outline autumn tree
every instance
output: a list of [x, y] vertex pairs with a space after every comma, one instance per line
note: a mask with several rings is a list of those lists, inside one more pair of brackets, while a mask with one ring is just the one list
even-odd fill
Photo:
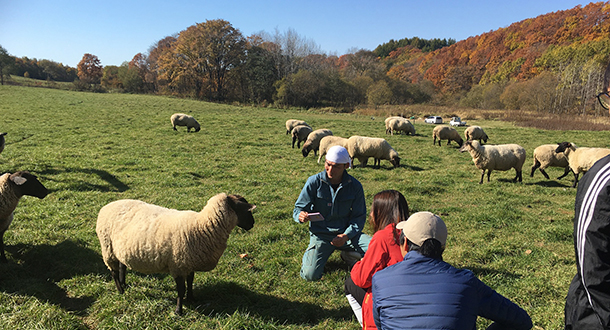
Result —
[[173, 75], [167, 78], [175, 81], [185, 83], [194, 83], [191, 87], [198, 97], [206, 97], [216, 100], [225, 100], [225, 85], [228, 72], [242, 64], [245, 56], [246, 42], [240, 31], [236, 29], [227, 21], [218, 19], [208, 21], [194, 25], [181, 32], [176, 41], [171, 54], [161, 63], [161, 70], [171, 71]]
[[103, 75], [103, 69], [97, 56], [87, 53], [86, 53], [78, 64], [77, 66], [78, 74], [79, 79], [83, 82], [87, 84], [99, 84], [101, 79]]

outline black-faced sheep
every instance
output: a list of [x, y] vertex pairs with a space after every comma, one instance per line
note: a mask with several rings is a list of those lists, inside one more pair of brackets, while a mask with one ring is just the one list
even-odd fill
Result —
[[479, 184], [482, 184], [486, 169], [487, 171], [487, 178], [489, 183], [492, 170], [506, 171], [512, 168], [516, 169], [516, 177], [512, 180], [522, 182], [522, 168], [526, 158], [526, 152], [524, 148], [516, 144], [492, 145], [482, 145], [476, 140], [473, 141], [466, 141], [460, 149], [460, 152], [468, 151], [470, 154], [476, 167], [482, 171], [481, 178]]
[[5, 135], [8, 133], [4, 132], [2, 133], [0, 133], [0, 153], [4, 150], [5, 146]]
[[0, 176], [0, 262], [6, 263], [7, 259], [5, 255], [3, 236], [6, 231], [9, 227], [13, 219], [13, 213], [21, 197], [25, 195], [37, 197], [41, 199], [45, 197], [48, 193], [47, 189], [43, 184], [39, 182], [36, 176], [26, 171], [20, 171], [12, 174], [6, 173]]
[[352, 158], [352, 159], [358, 159], [362, 167], [365, 167], [370, 157], [374, 157], [374, 167], [379, 167], [381, 159], [389, 160], [394, 167], [398, 167], [400, 164], [400, 158], [397, 153], [385, 139], [359, 136], [351, 136], [348, 140], [345, 147]]
[[404, 118], [393, 118], [388, 121], [387, 126], [392, 136], [394, 132], [399, 132], [397, 133], [404, 132], [407, 136], [408, 134], [415, 135], [415, 129], [412, 123], [408, 120]]
[[546, 179], [550, 179], [548, 175], [545, 170], [548, 167], [559, 167], [564, 168], [564, 174], [557, 178], [558, 180], [566, 176], [570, 171], [569, 163], [567, 159], [563, 153], [557, 153], [556, 150], [558, 146], [557, 144], [547, 144], [536, 147], [533, 153], [533, 160], [534, 162], [531, 171], [530, 177], [533, 177], [536, 169], [539, 169], [540, 171]]
[[467, 128], [466, 129], [464, 133], [466, 141], [471, 140], [479, 140], [480, 143], [485, 142], [486, 144], [488, 140], [488, 136], [480, 126], [471, 126]]
[[458, 143], [460, 147], [463, 145], [463, 140], [460, 136], [456, 129], [452, 127], [444, 125], [436, 126], [433, 130], [433, 144], [436, 144], [436, 140], [438, 139], [438, 145], [441, 146], [441, 140], [448, 140], [447, 145], [449, 145], [452, 140]]
[[305, 121], [293, 119], [290, 119], [286, 121], [285, 125], [286, 129], [286, 133], [287, 135], [291, 133], [293, 128], [300, 125], [311, 126], [305, 122]]
[[568, 160], [569, 166], [574, 174], [574, 181], [572, 187], [577, 187], [579, 174], [587, 172], [593, 165], [596, 162], [600, 159], [610, 154], [610, 149], [604, 148], [595, 148], [579, 147], [569, 142], [563, 142], [558, 144], [556, 151], [558, 153], [564, 153], [564, 154]]
[[298, 125], [292, 129], [292, 147], [293, 149], [296, 141], [297, 143], [297, 148], [300, 148], [300, 143], [306, 141], [308, 135], [312, 132], [312, 128], [308, 126], [304, 125]]
[[320, 140], [319, 147], [319, 152], [318, 150], [319, 156], [317, 162], [320, 163], [322, 157], [326, 155], [327, 152], [332, 146], [339, 145], [345, 148], [347, 143], [348, 139], [342, 137], [330, 135], [324, 137]]
[[180, 113], [174, 113], [170, 118], [171, 123], [173, 127], [173, 130], [177, 131], [176, 126], [186, 126], [187, 128], [187, 132], [190, 132], [190, 128], [194, 128], [195, 133], [196, 132], [200, 131], [200, 125], [195, 119], [195, 118], [189, 115]]
[[240, 196], [221, 193], [209, 199], [203, 210], [199, 212], [170, 209], [135, 200], [119, 200], [108, 204], [100, 210], [97, 221], [96, 232], [100, 242], [103, 260], [111, 272], [118, 291], [123, 294], [125, 287], [125, 275], [127, 267], [133, 270], [145, 273], [169, 273], [175, 280], [178, 294], [176, 314], [181, 315], [184, 295], [186, 289], [187, 299], [193, 299], [192, 285], [195, 271], [209, 271], [215, 268], [227, 245], [228, 236], [236, 225], [246, 230], [252, 229], [254, 222], [252, 211], [255, 207]]
[[310, 133], [306, 141], [303, 146], [302, 151], [303, 157], [307, 157], [308, 154], [312, 151], [314, 151], [314, 155], [317, 155], [317, 151], [319, 150], [319, 144], [321, 139], [326, 136], [333, 135], [332, 131], [325, 129], [319, 129]]

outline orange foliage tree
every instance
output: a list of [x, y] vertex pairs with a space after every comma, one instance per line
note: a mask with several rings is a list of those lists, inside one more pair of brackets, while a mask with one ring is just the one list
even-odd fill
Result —
[[101, 79], [103, 75], [103, 69], [97, 56], [87, 53], [86, 53], [78, 64], [77, 66], [78, 76], [81, 81], [88, 84], [99, 84]]

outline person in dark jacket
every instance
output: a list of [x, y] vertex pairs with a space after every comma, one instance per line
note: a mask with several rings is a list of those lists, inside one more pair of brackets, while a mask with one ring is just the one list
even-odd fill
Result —
[[487, 329], [502, 329], [525, 330], [532, 328], [532, 322], [527, 312], [483, 283], [469, 270], [457, 269], [442, 260], [442, 254], [444, 250], [447, 236], [447, 229], [441, 218], [429, 212], [416, 212], [406, 221], [400, 222], [396, 227], [401, 230], [399, 240], [401, 252], [404, 256], [404, 260], [377, 272], [372, 278], [373, 306], [373, 316], [378, 329], [476, 329], [477, 315], [495, 321]]
[[[573, 232], [577, 271], [569, 287], [565, 308], [565, 330], [588, 329], [610, 329], [610, 323], [610, 160], [610, 156], [606, 156], [596, 162], [580, 181], [577, 190], [575, 202], [574, 230]], [[608, 110], [610, 102], [610, 63], [606, 69], [603, 91], [597, 96], [600, 104]]]

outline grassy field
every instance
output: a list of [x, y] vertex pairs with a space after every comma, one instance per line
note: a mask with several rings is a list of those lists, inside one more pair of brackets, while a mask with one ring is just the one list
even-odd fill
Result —
[[[432, 126], [416, 120], [417, 136], [386, 136], [382, 117], [325, 114], [222, 105], [156, 96], [82, 93], [40, 88], [0, 86], [0, 131], [8, 132], [6, 149], [0, 156], [0, 172], [30, 170], [52, 191], [44, 200], [24, 196], [15, 212], [15, 219], [5, 236], [8, 264], [0, 264], [0, 329], [360, 329], [343, 295], [343, 282], [348, 270], [336, 253], [331, 257], [321, 282], [307, 282], [299, 278], [300, 260], [308, 242], [308, 228], [291, 220], [294, 203], [307, 177], [324, 169], [313, 154], [306, 158], [290, 147], [291, 139], [285, 133], [284, 121], [291, 118], [303, 119], [316, 128], [329, 128], [338, 136], [360, 135], [385, 137], [401, 156], [401, 167], [394, 169], [384, 160], [380, 169], [356, 168], [349, 172], [362, 182], [369, 207], [374, 194], [386, 188], [402, 191], [413, 211], [431, 211], [441, 215], [449, 227], [449, 237], [445, 260], [459, 267], [471, 269], [487, 284], [518, 303], [531, 314], [536, 329], [562, 329], [565, 294], [575, 270], [571, 233], [575, 190], [571, 188], [571, 175], [561, 180], [545, 180], [539, 172], [530, 178], [531, 155], [536, 145], [568, 141], [584, 146], [608, 147], [607, 132], [553, 131], [517, 127], [507, 122], [488, 120], [468, 121], [485, 128], [492, 144], [519, 143], [528, 151], [523, 184], [512, 183], [515, 172], [493, 172], [490, 183], [478, 184], [480, 176], [468, 153], [459, 153], [456, 145], [432, 146]], [[131, 272], [126, 276], [129, 287], [123, 295], [119, 295], [102, 261], [95, 231], [96, 215], [102, 206], [117, 199], [133, 198], [172, 208], [200, 210], [210, 197], [220, 192], [239, 193], [256, 205], [255, 227], [249, 232], [236, 228], [216, 269], [207, 273], [196, 273], [194, 288], [197, 301], [186, 303], [183, 317], [173, 315], [176, 295], [174, 280], [168, 275], [147, 275]], [[203, 126], [200, 132], [187, 134], [184, 128], [173, 132], [168, 118], [176, 111], [194, 115]], [[563, 169], [547, 169], [552, 178], [559, 176]], [[488, 321], [479, 320], [478, 328], [484, 328]]]

